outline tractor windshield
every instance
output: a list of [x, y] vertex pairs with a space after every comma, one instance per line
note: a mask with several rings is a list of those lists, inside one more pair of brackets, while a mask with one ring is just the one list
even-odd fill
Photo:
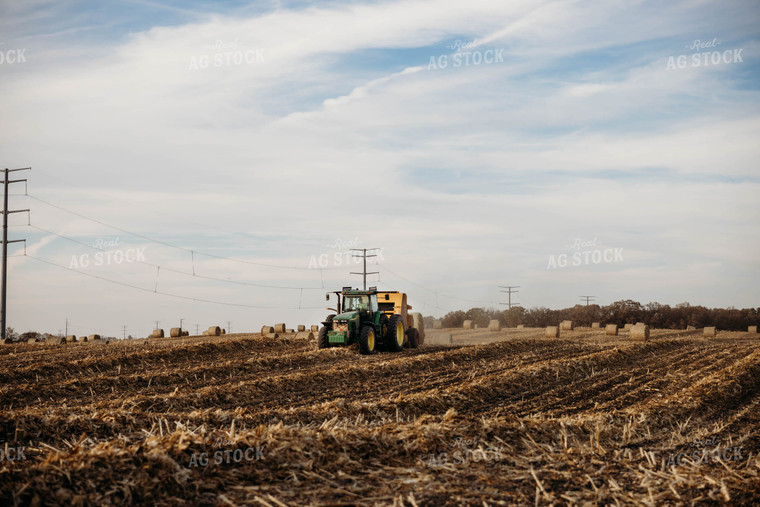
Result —
[[344, 298], [343, 311], [345, 312], [363, 310], [369, 310], [369, 302], [370, 304], [369, 296], [363, 295], [359, 296], [345, 296]]

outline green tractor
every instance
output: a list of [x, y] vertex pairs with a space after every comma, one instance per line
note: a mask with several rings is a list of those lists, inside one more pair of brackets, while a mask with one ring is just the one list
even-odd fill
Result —
[[[399, 352], [404, 349], [406, 338], [406, 325], [402, 315], [388, 315], [378, 307], [377, 287], [371, 287], [367, 290], [361, 290], [344, 287], [342, 291], [333, 291], [338, 300], [336, 308], [327, 308], [336, 312], [334, 315], [329, 315], [324, 322], [318, 333], [318, 344], [319, 348], [348, 345], [357, 342], [362, 355], [372, 354], [380, 350]], [[325, 299], [329, 301], [331, 293], [327, 293]]]

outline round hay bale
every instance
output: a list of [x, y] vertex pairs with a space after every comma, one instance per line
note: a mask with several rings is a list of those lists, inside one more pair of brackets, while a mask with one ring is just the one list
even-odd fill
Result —
[[296, 339], [303, 339], [307, 340], [312, 341], [316, 338], [313, 337], [315, 336], [312, 332], [308, 331], [301, 331], [303, 332], [298, 332], [295, 336]]
[[689, 331], [696, 331], [696, 327], [694, 326], [688, 325], [690, 326], [687, 326], [686, 330]]
[[77, 342], [77, 338], [76, 335], [67, 335], [65, 339], [66, 342]]
[[441, 329], [443, 328], [441, 320], [434, 320], [433, 325], [433, 329]]
[[27, 343], [37, 343], [37, 340], [34, 338], [29, 338], [27, 341]]
[[594, 329], [599, 329], [601, 328], [601, 324], [598, 322], [593, 322], [591, 326], [593, 330]]
[[226, 330], [223, 328], [222, 327], [221, 334], [224, 335], [226, 334]]
[[495, 319], [491, 320], [490, 320], [488, 327], [488, 330], [492, 332], [497, 332], [501, 330], [501, 326], [499, 320]]
[[748, 326], [748, 333], [752, 333], [757, 334], [757, 332], [758, 326]]
[[163, 338], [164, 336], [164, 330], [162, 329], [157, 329], [153, 331], [152, 337], [155, 338]]
[[628, 323], [626, 324], [625, 324], [623, 329], [626, 331], [630, 331], [633, 326], [633, 324]]
[[524, 325], [522, 324], [520, 324], [515, 328], [520, 329], [524, 329]]
[[463, 329], [473, 329], [473, 325], [472, 320], [465, 320], [463, 323]]
[[560, 329], [563, 331], [572, 331], [574, 328], [574, 322], [571, 320], [563, 320], [560, 325]]
[[306, 331], [305, 325], [299, 325], [297, 326], [297, 330], [298, 332], [302, 332]]
[[605, 335], [613, 336], [617, 336], [618, 334], [618, 326], [615, 324], [609, 324], [605, 326]]
[[97, 341], [102, 339], [102, 337], [100, 335], [96, 334], [91, 334], [93, 335], [89, 335], [89, 341]]
[[182, 335], [182, 329], [177, 327], [170, 329], [170, 337], [173, 338], [181, 337]]
[[548, 326], [545, 331], [545, 336], [548, 338], [558, 338], [560, 335], [560, 327], [558, 326]]
[[451, 345], [453, 342], [453, 338], [451, 333], [431, 333], [429, 336], [429, 343], [435, 345]]
[[703, 336], [708, 337], [716, 337], [717, 331], [716, 327], [712, 326], [714, 327], [705, 327], [703, 331]]
[[202, 336], [207, 336], [209, 335], [208, 330], [204, 330], [202, 333]]
[[208, 336], [220, 336], [222, 331], [220, 327], [218, 326], [212, 326], [208, 328]]
[[310, 331], [314, 333], [318, 333], [319, 329], [319, 326], [317, 325], [311, 325], [310, 330]]
[[62, 337], [50, 335], [45, 339], [46, 343], [51, 344], [65, 344], [66, 342], [66, 337]]
[[274, 329], [275, 332], [278, 333], [285, 333], [286, 331], [286, 324], [284, 323], [277, 323], [279, 324], [275, 324]]
[[630, 333], [631, 340], [638, 341], [649, 341], [650, 331], [649, 327], [645, 324], [637, 325], [632, 326]]
[[293, 329], [286, 329], [285, 333], [291, 334], [295, 333], [295, 330]]
[[274, 333], [275, 331], [274, 327], [270, 326], [262, 326], [261, 330], [261, 334], [262, 336], [266, 336]]
[[183, 331], [182, 334], [183, 337], [189, 336], [189, 331]]
[[83, 336], [81, 341], [83, 342], [87, 342], [89, 341], [89, 337], [86, 335], [84, 336]]

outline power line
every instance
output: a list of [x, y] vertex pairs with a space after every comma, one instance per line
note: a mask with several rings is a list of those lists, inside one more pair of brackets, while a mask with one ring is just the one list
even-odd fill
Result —
[[387, 266], [383, 265], [382, 269], [389, 272], [397, 277], [402, 280], [410, 284], [420, 288], [429, 292], [436, 295], [436, 299], [439, 295], [450, 299], [473, 303], [482, 303], [493, 304], [493, 301], [477, 300], [468, 299], [449, 295], [428, 288], [410, 280], [395, 272], [388, 268]]
[[8, 210], [8, 194], [9, 184], [13, 183], [26, 182], [26, 179], [16, 180], [9, 180], [9, 174], [12, 172], [31, 170], [31, 166], [25, 168], [9, 169], [5, 167], [3, 184], [4, 190], [3, 223], [2, 248], [2, 286], [0, 298], [1, 325], [2, 327], [0, 338], [0, 343], [4, 343], [6, 338], [7, 314], [7, 308], [6, 304], [7, 294], [7, 246], [9, 243], [24, 242], [26, 240], [15, 240], [9, 241], [7, 237], [8, 221], [8, 216], [10, 213], [27, 212], [30, 210]]
[[[288, 307], [265, 306], [231, 303], [210, 300], [175, 294], [142, 287], [81, 271], [76, 270], [50, 261], [26, 254], [18, 257], [27, 257], [46, 264], [81, 275], [90, 277], [127, 287], [146, 292], [154, 293], [170, 297], [202, 303], [216, 304], [226, 306], [246, 308], [267, 309], [277, 309], [296, 310], [300, 308]], [[323, 307], [303, 307], [299, 309], [319, 309]]]
[[[121, 232], [143, 239], [150, 242], [159, 244], [186, 252], [192, 255], [196, 254], [217, 259], [271, 268], [293, 270], [313, 270], [309, 267], [283, 266], [221, 256], [187, 248], [172, 244], [165, 241], [153, 238], [98, 220], [49, 202], [27, 193], [27, 197], [52, 207], [73, 215]], [[328, 268], [320, 268], [326, 270], [330, 270], [341, 269], [338, 267]]]
[[580, 296], [581, 299], [585, 299], [586, 303], [586, 306], [588, 306], [590, 301], [591, 300], [595, 299], [595, 296]]
[[[136, 262], [141, 264], [186, 276], [204, 279], [219, 282], [267, 288], [281, 289], [300, 290], [324, 290], [324, 285], [321, 287], [298, 287], [280, 286], [218, 278], [205, 275], [200, 275], [194, 272], [190, 273], [155, 264], [145, 261], [137, 260]], [[89, 244], [71, 237], [54, 232], [29, 223], [28, 226], [38, 230], [81, 245], [100, 251], [106, 251], [106, 249], [95, 246]]]

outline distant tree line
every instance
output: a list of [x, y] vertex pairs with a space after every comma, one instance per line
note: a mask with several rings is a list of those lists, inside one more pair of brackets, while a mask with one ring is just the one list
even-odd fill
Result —
[[[632, 300], [621, 300], [606, 306], [594, 305], [576, 305], [570, 308], [555, 310], [543, 307], [528, 308], [516, 307], [506, 310], [475, 308], [465, 311], [451, 311], [442, 318], [443, 327], [461, 327], [465, 320], [471, 320], [480, 327], [487, 327], [490, 320], [498, 319], [503, 326], [512, 327], [522, 324], [527, 327], [544, 327], [557, 324], [564, 320], [571, 320], [580, 326], [589, 326], [594, 322], [622, 326], [628, 323], [643, 322], [654, 328], [667, 329], [685, 329], [688, 325], [700, 328], [707, 326], [715, 326], [721, 330], [746, 331], [748, 326], [760, 324], [760, 308], [739, 309], [731, 308], [709, 308], [682, 303], [673, 307], [654, 302], [644, 305]], [[432, 318], [426, 318], [425, 325], [432, 324]]]

